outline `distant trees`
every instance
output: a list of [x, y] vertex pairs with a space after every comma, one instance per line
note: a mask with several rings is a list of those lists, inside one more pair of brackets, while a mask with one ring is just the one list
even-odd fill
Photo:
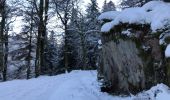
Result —
[[[6, 0], [0, 0], [0, 15], [1, 19], [0, 26], [0, 66], [0, 79], [6, 80], [7, 76], [12, 79], [17, 78], [25, 78], [29, 79], [32, 77], [37, 77], [42, 74], [54, 75], [60, 73], [64, 71], [70, 71], [76, 69], [96, 69], [96, 62], [98, 54], [98, 40], [100, 39], [99, 24], [97, 18], [100, 13], [97, 2], [96, 0], [92, 0], [87, 6], [86, 13], [82, 11], [79, 5], [82, 2], [79, 0], [63, 0], [59, 1], [53, 0], [25, 0], [21, 1], [17, 0], [10, 0], [6, 2]], [[21, 21], [16, 24], [20, 24], [21, 30], [15, 33], [11, 24], [17, 20], [17, 22], [19, 18]], [[53, 29], [48, 30], [50, 24], [54, 24], [59, 27]], [[49, 23], [50, 18], [53, 18], [56, 17], [57, 21]], [[55, 30], [61, 30], [60, 32], [56, 32]], [[10, 34], [7, 34], [9, 30]]]
[[151, 0], [122, 0], [121, 4], [121, 8], [125, 8], [134, 7], [140, 7], [144, 5], [146, 3], [150, 1], [153, 1]]
[[97, 18], [99, 15], [100, 14], [98, 5], [96, 0], [91, 0], [91, 3], [89, 3], [86, 10], [87, 14], [85, 20], [86, 18], [86, 26], [87, 26], [86, 30], [87, 48], [88, 64], [88, 69], [91, 69], [96, 68], [96, 62], [97, 52], [97, 48], [98, 40], [100, 39], [100, 35], [99, 28], [100, 30], [99, 24], [97, 20]]
[[107, 0], [105, 0], [102, 8], [102, 12], [111, 11], [115, 11], [116, 9], [115, 4], [111, 1], [110, 0], [107, 4]]
[[57, 46], [56, 33], [55, 35], [54, 31], [51, 31], [47, 39], [47, 41], [45, 51], [45, 64], [46, 68], [45, 66], [46, 70], [45, 68], [45, 73], [49, 74], [50, 76], [55, 74], [56, 73], [58, 72], [56, 71], [61, 69], [57, 68], [57, 66], [59, 59], [58, 60], [59, 52], [58, 54], [59, 50], [58, 51], [59, 47]]
[[[8, 73], [10, 78], [26, 78], [28, 79], [32, 77], [33, 75], [33, 70], [32, 72], [33, 66], [33, 58], [35, 58], [32, 53], [34, 52], [35, 54], [35, 42], [32, 42], [31, 43], [30, 45], [30, 41], [30, 36], [28, 32], [21, 32], [20, 34], [12, 35], [14, 36], [10, 35], [9, 38], [9, 50], [8, 61], [8, 65], [10, 65], [9, 67], [13, 66], [15, 69], [12, 70]], [[10, 67], [9, 69], [11, 69]], [[32, 38], [31, 40], [32, 41]]]
[[69, 62], [70, 64], [69, 60], [69, 56], [70, 54], [69, 50], [68, 37], [69, 39], [68, 26], [72, 10], [74, 7], [75, 2], [77, 2], [77, 0], [63, 0], [59, 1], [53, 0], [53, 3], [55, 7], [55, 12], [56, 12], [58, 17], [62, 24], [63, 25], [62, 28], [64, 31], [64, 66], [66, 71], [67, 71], [69, 67]]

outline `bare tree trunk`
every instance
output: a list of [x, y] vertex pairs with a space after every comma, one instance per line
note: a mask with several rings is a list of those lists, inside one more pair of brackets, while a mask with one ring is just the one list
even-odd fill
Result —
[[31, 25], [29, 39], [29, 49], [27, 61], [28, 62], [27, 69], [27, 79], [30, 79], [30, 75], [31, 69], [30, 71], [31, 65], [31, 57], [32, 43], [32, 38], [33, 24], [33, 9], [32, 7], [31, 16]]
[[0, 2], [2, 3], [0, 8], [2, 9], [0, 10], [1, 12], [0, 11], [2, 19], [1, 22], [0, 38], [0, 50], [1, 48], [0, 53], [0, 58], [1, 56], [0, 60], [0, 64], [2, 72], [3, 77], [3, 81], [6, 81], [6, 69], [7, 71], [5, 64], [5, 56], [4, 51], [5, 53], [4, 49], [5, 43], [4, 44], [5, 40], [4, 32], [5, 26], [5, 21], [6, 17], [5, 6], [5, 2], [7, 1], [3, 0]]
[[48, 17], [48, 12], [49, 4], [49, 0], [45, 0], [45, 5], [43, 13], [44, 12], [45, 13], [45, 17], [43, 21], [43, 24], [42, 29], [43, 27], [42, 32], [41, 46], [41, 63], [40, 64], [41, 68], [41, 72], [44, 73], [45, 73], [45, 72], [47, 69], [45, 65], [45, 50], [47, 43], [47, 35], [46, 28]]
[[[44, 53], [46, 37], [46, 28], [47, 20], [48, 16], [47, 16], [49, 5], [49, 0], [45, 0], [46, 1], [42, 0], [40, 0], [39, 10], [38, 14], [39, 18], [38, 35], [37, 42], [36, 59], [35, 64], [35, 69], [36, 77], [38, 77], [42, 72], [45, 67], [44, 64], [45, 60], [43, 59], [45, 58]], [[45, 9], [45, 17], [44, 19], [43, 15]], [[44, 6], [44, 2], [45, 3], [45, 8]]]
[[8, 30], [7, 30], [4, 38], [5, 42], [5, 49], [4, 53], [5, 51], [4, 58], [4, 66], [3, 77], [3, 81], [6, 81], [7, 79], [7, 73], [8, 59]]
[[41, 59], [42, 55], [42, 47], [43, 43], [42, 45], [43, 38], [42, 33], [43, 35], [44, 30], [43, 32], [44, 27], [43, 18], [43, 10], [44, 0], [40, 0], [39, 8], [38, 17], [39, 15], [39, 19], [38, 34], [37, 43], [36, 54], [35, 69], [35, 74], [37, 78], [41, 73], [42, 61], [42, 57]]
[[37, 42], [36, 46], [37, 44], [36, 53], [35, 66], [35, 77], [38, 77], [40, 73], [39, 69], [40, 71], [39, 67], [40, 63], [40, 58], [39, 60], [40, 56], [39, 58], [40, 53], [39, 55], [40, 52], [39, 51], [40, 40], [39, 42], [40, 36], [38, 35]]
[[68, 58], [69, 53], [68, 50], [68, 40], [66, 39], [68, 39], [67, 35], [68, 37], [67, 25], [65, 25], [65, 39], [64, 52], [64, 60], [65, 66], [65, 70], [67, 73], [69, 63]]
[[[32, 42], [32, 35], [31, 37], [32, 33], [33, 32], [30, 32], [29, 41], [29, 46], [28, 59], [27, 57], [28, 62], [27, 69], [27, 79], [30, 79], [30, 75], [31, 69], [30, 71], [31, 65], [31, 56], [32, 44], [31, 46]], [[32, 26], [31, 25], [31, 27], [32, 27]]]

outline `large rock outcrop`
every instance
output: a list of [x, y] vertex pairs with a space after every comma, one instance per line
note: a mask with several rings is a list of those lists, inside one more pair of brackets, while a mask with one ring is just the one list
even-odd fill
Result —
[[[154, 85], [158, 83], [163, 83], [168, 84], [167, 81], [167, 68], [166, 61], [164, 55], [164, 51], [161, 47], [159, 43], [159, 39], [158, 35], [153, 34], [149, 34], [151, 31], [148, 25], [139, 25], [121, 24], [116, 27], [109, 32], [107, 33], [103, 33], [102, 36], [102, 42], [103, 44], [100, 58], [99, 75], [99, 79], [100, 77], [104, 79], [102, 90], [105, 91], [118, 94], [121, 94], [136, 93], [145, 89], [149, 88]], [[121, 30], [129, 30], [129, 34], [131, 34], [131, 36], [126, 36], [128, 35], [123, 33], [126, 32]]]
[[107, 12], [100, 15], [98, 19], [102, 20], [103, 24], [101, 29], [102, 35], [102, 49], [100, 58], [99, 69], [98, 73], [99, 79], [103, 79], [103, 85], [102, 90], [108, 92], [121, 94], [128, 93], [136, 93], [145, 89], [149, 88], [154, 85], [159, 83], [163, 83], [169, 85], [170, 85], [170, 79], [167, 77], [170, 77], [170, 60], [165, 57], [165, 49], [168, 43], [170, 45], [170, 11], [167, 11], [167, 9], [170, 9], [170, 4], [162, 1], [151, 1], [141, 7], [131, 8], [127, 8], [120, 12], [118, 11]]

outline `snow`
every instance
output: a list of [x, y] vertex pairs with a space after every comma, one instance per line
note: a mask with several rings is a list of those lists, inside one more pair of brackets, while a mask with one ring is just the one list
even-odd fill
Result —
[[101, 31], [102, 32], [109, 32], [112, 28], [114, 26], [112, 22], [107, 22], [109, 23], [106, 23], [102, 26]]
[[106, 93], [100, 92], [100, 84], [97, 80], [97, 71], [85, 71], [75, 70], [77, 71], [73, 71], [70, 73], [64, 74], [48, 77], [50, 76], [41, 76], [41, 77], [28, 80], [17, 80], [5, 82], [0, 83], [0, 100], [57, 100], [107, 100], [145, 100], [148, 98], [152, 98], [147, 100], [161, 100], [165, 100], [170, 97], [170, 91], [168, 87], [163, 84], [158, 84], [158, 85], [151, 88], [150, 90], [142, 92], [135, 96], [133, 95], [124, 97], [118, 96], [112, 96]]
[[166, 9], [170, 9], [170, 4], [162, 1], [151, 1], [147, 3], [142, 7], [140, 7], [128, 8], [120, 12], [120, 14], [115, 15], [115, 11], [113, 12], [107, 12], [100, 15], [98, 19], [107, 19], [111, 18], [113, 19], [112, 21], [107, 23], [102, 26], [101, 31], [102, 32], [108, 32], [117, 25], [121, 23], [138, 24], [150, 24], [151, 26], [151, 30], [154, 32], [170, 27], [170, 11]]
[[102, 20], [106, 19], [111, 20], [115, 19], [115, 17], [119, 14], [121, 13], [117, 11], [107, 11], [109, 12], [105, 12], [101, 14], [98, 18], [98, 20]]
[[102, 45], [102, 41], [100, 40], [98, 40], [98, 44], [101, 45]]
[[123, 31], [122, 30], [122, 34], [126, 35], [130, 37], [131, 35], [130, 29], [128, 29]]
[[150, 89], [150, 90], [142, 92], [132, 98], [146, 98], [144, 99], [132, 99], [135, 100], [167, 100], [167, 98], [170, 98], [170, 92], [169, 87], [165, 86], [167, 85], [161, 84], [159, 84], [155, 86]]
[[116, 16], [114, 23], [121, 23], [119, 22], [125, 23], [129, 23], [130, 24], [135, 23], [139, 24], [137, 23], [141, 24], [145, 24], [147, 21], [148, 23], [147, 18], [147, 14], [146, 16], [145, 11], [138, 7], [134, 7], [136, 8], [128, 8], [122, 11], [123, 12], [119, 15], [118, 16], [117, 18]]
[[98, 49], [102, 49], [102, 43], [101, 39], [99, 40], [98, 41]]
[[143, 6], [142, 9], [146, 10], [144, 11], [149, 11], [148, 14], [151, 20], [151, 28], [154, 32], [160, 29], [163, 29], [170, 26], [170, 11], [166, 9], [170, 9], [170, 5], [169, 3], [165, 3], [161, 1], [152, 1], [148, 3]]
[[[111, 100], [114, 98], [106, 93], [104, 93], [100, 92], [99, 85], [99, 84], [97, 81], [97, 72], [95, 71], [72, 71], [71, 73], [63, 74], [55, 76], [50, 77], [46, 76], [40, 77], [36, 79], [24, 80], [19, 80], [11, 81], [0, 83], [0, 100], [57, 100], [55, 99], [60, 100]], [[115, 100], [121, 100], [121, 98], [119, 97], [115, 97], [114, 96]]]
[[165, 57], [168, 58], [170, 57], [170, 44], [168, 44], [168, 46], [166, 48], [165, 53]]

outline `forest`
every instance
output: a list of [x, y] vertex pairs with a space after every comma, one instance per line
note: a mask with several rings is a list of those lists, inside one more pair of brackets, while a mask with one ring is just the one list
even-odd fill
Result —
[[0, 0], [0, 93], [0, 100], [73, 100], [166, 100], [170, 95], [170, 27], [170, 0], [85, 0]]
[[[82, 0], [60, 0], [62, 1], [53, 0], [1, 0], [0, 5], [1, 3], [1, 35], [0, 70], [0, 79], [3, 81], [14, 79], [21, 79], [25, 78], [29, 79], [33, 77], [37, 77], [40, 75], [56, 75], [61, 73], [65, 73], [65, 71], [69, 71], [79, 69], [87, 70], [88, 69], [96, 69], [97, 58], [98, 52], [98, 42], [100, 39], [100, 34], [99, 29], [100, 25], [97, 19], [100, 13], [98, 5], [96, 0], [92, 0], [87, 6], [87, 8], [82, 8], [80, 4], [81, 4]], [[112, 1], [108, 4], [110, 6], [104, 9], [106, 10], [115, 10], [115, 6]]]

